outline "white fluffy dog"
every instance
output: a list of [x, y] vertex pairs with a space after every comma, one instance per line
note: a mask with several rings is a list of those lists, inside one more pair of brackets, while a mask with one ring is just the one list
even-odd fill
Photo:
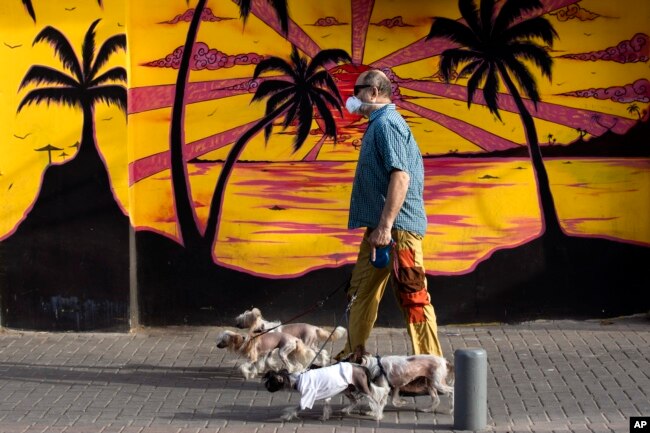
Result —
[[370, 403], [371, 413], [377, 420], [382, 420], [387, 391], [371, 382], [368, 369], [359, 365], [346, 362], [342, 362], [331, 366], [310, 370], [297, 374], [291, 374], [285, 370], [278, 372], [269, 372], [265, 374], [263, 381], [268, 391], [275, 392], [282, 389], [298, 391], [301, 395], [300, 407], [290, 407], [285, 410], [282, 418], [287, 421], [297, 418], [299, 410], [311, 409], [316, 400], [324, 400], [323, 414], [321, 420], [329, 419], [331, 412], [330, 401], [333, 396], [343, 392], [350, 401], [350, 405], [343, 409], [343, 413], [348, 414], [359, 404], [359, 397], [366, 397]]
[[240, 369], [246, 379], [254, 378], [257, 374], [270, 370], [277, 370], [283, 367], [291, 372], [300, 371], [309, 366], [313, 362], [323, 365], [329, 361], [327, 353], [321, 353], [315, 361], [316, 354], [313, 349], [307, 346], [299, 339], [291, 335], [280, 332], [276, 332], [258, 335], [250, 335], [246, 336], [227, 330], [218, 335], [216, 343], [218, 348], [225, 348], [246, 358], [248, 362], [241, 364]]
[[344, 327], [337, 326], [333, 333], [317, 326], [305, 323], [293, 323], [284, 325], [279, 321], [268, 321], [263, 318], [261, 312], [257, 307], [246, 311], [235, 318], [236, 326], [241, 329], [249, 329], [249, 332], [263, 332], [271, 330], [271, 332], [281, 332], [292, 335], [302, 340], [308, 346], [317, 349], [319, 344], [324, 341], [332, 334], [331, 338], [332, 342], [345, 336], [347, 331]]
[[361, 357], [360, 364], [369, 370], [374, 383], [390, 391], [392, 398], [392, 404], [396, 407], [402, 407], [406, 402], [399, 397], [400, 392], [408, 394], [417, 395], [428, 392], [432, 399], [432, 407], [422, 411], [427, 412], [434, 412], [440, 403], [439, 392], [450, 396], [450, 408], [449, 413], [453, 414], [454, 404], [454, 390], [453, 386], [454, 378], [453, 366], [443, 357], [433, 355], [387, 356], [382, 357], [365, 354]]

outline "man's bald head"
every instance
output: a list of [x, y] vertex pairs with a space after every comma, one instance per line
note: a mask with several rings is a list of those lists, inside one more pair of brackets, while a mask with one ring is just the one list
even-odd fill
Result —
[[366, 71], [359, 75], [357, 80], [357, 84], [363, 84], [375, 87], [378, 91], [379, 97], [390, 99], [392, 94], [391, 83], [389, 79], [382, 71], [373, 69]]

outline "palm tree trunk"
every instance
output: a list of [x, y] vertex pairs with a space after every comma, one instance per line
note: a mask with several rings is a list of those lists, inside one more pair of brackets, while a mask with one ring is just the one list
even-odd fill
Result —
[[551, 238], [557, 238], [563, 234], [559, 221], [556, 210], [545, 165], [544, 165], [533, 118], [525, 106], [521, 97], [516, 87], [503, 66], [499, 64], [499, 70], [503, 80], [517, 107], [524, 127], [528, 143], [529, 153], [531, 159], [539, 194], [539, 200], [542, 217], [542, 225], [544, 233]]
[[190, 62], [194, 44], [197, 36], [201, 16], [207, 0], [199, 0], [197, 5], [189, 28], [177, 77], [171, 124], [170, 137], [171, 172], [176, 212], [182, 242], [187, 249], [193, 249], [199, 246], [201, 242], [201, 235], [196, 223], [191, 197], [191, 192], [187, 176], [187, 169], [183, 155], [183, 148], [185, 143], [184, 130], [185, 98], [185, 91], [189, 76]]
[[95, 139], [94, 110], [92, 102], [82, 98], [81, 103], [83, 114], [82, 136], [77, 153], [74, 157], [74, 161], [75, 170], [79, 178], [101, 185], [106, 184], [110, 184], [109, 182], [107, 166], [101, 158], [96, 146]]
[[233, 168], [245, 146], [251, 138], [261, 131], [288, 109], [292, 101], [289, 101], [267, 115], [263, 118], [249, 130], [238, 139], [228, 154], [220, 173], [210, 206], [209, 214], [204, 235], [204, 242], [203, 247], [209, 250], [210, 258], [212, 255], [212, 250], [215, 242], [223, 206], [222, 206], [227, 183]]

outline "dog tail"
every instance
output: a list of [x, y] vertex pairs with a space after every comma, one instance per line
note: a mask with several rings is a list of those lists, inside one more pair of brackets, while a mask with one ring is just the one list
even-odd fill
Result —
[[341, 326], [337, 326], [332, 333], [331, 332], [319, 327], [316, 327], [316, 332], [318, 340], [323, 341], [330, 337], [331, 333], [331, 340], [334, 341], [339, 339], [345, 336], [347, 333], [347, 329]]
[[316, 355], [316, 352], [312, 349], [304, 344], [304, 343], [298, 339], [295, 351], [293, 352], [291, 357], [293, 361], [297, 362], [304, 368], [308, 367]]
[[452, 363], [445, 359], [445, 361], [448, 373], [446, 379], [446, 384], [450, 386], [454, 386], [455, 380], [455, 373], [454, 366]]

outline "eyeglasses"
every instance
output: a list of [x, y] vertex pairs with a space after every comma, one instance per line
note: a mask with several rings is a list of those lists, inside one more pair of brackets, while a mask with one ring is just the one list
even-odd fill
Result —
[[374, 86], [367, 84], [362, 84], [360, 85], [355, 85], [354, 88], [354, 95], [356, 96], [362, 89], [372, 87]]

